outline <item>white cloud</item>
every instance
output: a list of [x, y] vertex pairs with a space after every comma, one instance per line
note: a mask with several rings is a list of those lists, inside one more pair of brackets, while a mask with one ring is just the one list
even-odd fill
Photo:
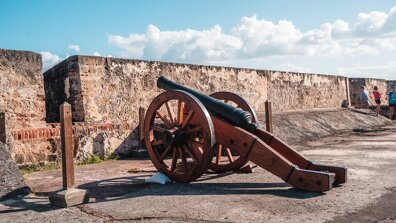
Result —
[[240, 22], [233, 30], [233, 34], [243, 42], [243, 47], [240, 53], [245, 57], [259, 57], [277, 55], [285, 55], [299, 54], [301, 49], [295, 44], [299, 41], [303, 35], [290, 21], [282, 20], [275, 24], [273, 22], [265, 20], [260, 20], [255, 16], [251, 17], [245, 17], [241, 18]]
[[53, 66], [61, 61], [61, 58], [58, 56], [47, 51], [40, 52], [41, 56], [42, 54], [43, 68], [45, 70], [47, 70]]
[[139, 58], [143, 56], [143, 50], [145, 46], [146, 42], [145, 37], [144, 35], [137, 35], [133, 34], [135, 35], [129, 35], [129, 37], [125, 37], [114, 35], [110, 35], [108, 38], [109, 43], [115, 45], [120, 48], [126, 51], [126, 55], [130, 56], [131, 57], [135, 57]]
[[98, 52], [96, 51], [92, 54], [95, 56], [100, 56], [102, 55]]
[[[357, 14], [355, 22], [349, 23], [342, 19], [338, 19], [332, 22], [325, 23], [314, 29], [302, 31], [295, 26], [292, 21], [282, 20], [275, 22], [259, 18], [255, 15], [251, 17], [242, 17], [239, 22], [228, 33], [224, 33], [221, 27], [217, 25], [209, 29], [201, 30], [190, 29], [174, 31], [164, 31], [153, 25], [149, 25], [145, 33], [139, 34], [135, 33], [128, 36], [112, 35], [108, 36], [108, 42], [122, 49], [120, 56], [124, 57], [183, 62], [203, 63], [234, 66], [246, 62], [250, 64], [252, 60], [259, 68], [274, 67], [282, 67], [300, 70], [319, 70], [327, 63], [334, 64], [335, 68], [328, 69], [327, 72], [342, 72], [343, 76], [357, 69], [346, 69], [344, 64], [340, 65], [330, 61], [337, 61], [349, 64], [361, 64], [365, 60], [386, 55], [396, 61], [396, 5], [387, 12], [376, 11]], [[360, 73], [382, 71], [390, 73], [396, 71], [388, 64], [384, 65], [385, 61], [378, 60], [379, 65], [361, 66]], [[303, 58], [310, 62], [319, 61], [309, 66], [294, 63], [296, 57]], [[269, 60], [277, 64], [268, 64]]]
[[69, 43], [68, 48], [77, 52], [80, 52], [80, 48], [79, 45], [71, 44], [70, 45]]
[[179, 31], [160, 31], [155, 25], [149, 25], [145, 34], [132, 34], [127, 37], [125, 37], [114, 35], [109, 36], [109, 42], [124, 50], [125, 50], [125, 56], [149, 59], [159, 59], [185, 61], [202, 61], [221, 60], [229, 58], [235, 55], [234, 51], [240, 49], [242, 45], [242, 41], [238, 38], [230, 35], [223, 34], [220, 26], [215, 26], [208, 30], [198, 31], [190, 29]]
[[374, 12], [366, 13], [359, 13], [357, 17], [357, 21], [355, 24], [355, 32], [359, 35], [361, 35], [379, 32], [387, 20], [388, 14], [383, 12], [373, 11]]

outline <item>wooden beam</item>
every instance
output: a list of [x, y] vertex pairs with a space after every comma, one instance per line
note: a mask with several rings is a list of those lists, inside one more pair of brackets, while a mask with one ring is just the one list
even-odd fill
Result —
[[271, 102], [267, 100], [265, 103], [265, 115], [266, 127], [266, 131], [270, 132], [271, 134], [273, 131], [272, 114], [272, 104]]
[[74, 187], [74, 165], [73, 158], [74, 160], [73, 147], [73, 135], [72, 120], [72, 116], [71, 105], [66, 102], [60, 106], [61, 135], [62, 153], [62, 162], [63, 184], [63, 189], [68, 189]]
[[145, 108], [143, 107], [139, 107], [139, 137], [138, 135], [139, 139], [139, 146], [141, 147], [143, 145], [144, 135], [144, 128], [145, 112]]
[[241, 128], [231, 125], [215, 116], [211, 116], [214, 125], [216, 130], [216, 143], [222, 144], [225, 147], [233, 146], [239, 154], [245, 157], [250, 161], [254, 163], [280, 178], [291, 185], [303, 190], [319, 192], [327, 191], [331, 189], [334, 182], [335, 173], [331, 173], [322, 171], [318, 171], [301, 169], [266, 143], [258, 136]]

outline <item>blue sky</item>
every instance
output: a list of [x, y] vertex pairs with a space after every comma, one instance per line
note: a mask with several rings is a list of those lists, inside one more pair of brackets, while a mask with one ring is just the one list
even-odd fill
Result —
[[120, 57], [189, 63], [231, 66], [344, 75], [396, 79], [396, 7], [396, 2], [384, 0], [380, 1], [342, 1], [334, 0], [330, 1], [296, 0], [261, 1], [249, 0], [242, 1], [208, 0], [193, 1], [151, 0], [138, 1], [128, 0], [78, 0], [61, 1], [45, 0], [36, 1], [8, 0], [0, 0], [0, 48], [35, 51], [43, 54], [46, 69], [70, 55], [78, 54]]

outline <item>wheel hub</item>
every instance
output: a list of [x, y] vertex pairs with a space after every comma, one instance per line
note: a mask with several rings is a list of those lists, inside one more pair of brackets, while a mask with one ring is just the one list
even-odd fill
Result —
[[176, 147], [181, 147], [184, 143], [185, 145], [186, 138], [185, 138], [186, 136], [183, 130], [184, 129], [180, 129], [176, 130], [173, 134], [173, 136], [172, 145]]

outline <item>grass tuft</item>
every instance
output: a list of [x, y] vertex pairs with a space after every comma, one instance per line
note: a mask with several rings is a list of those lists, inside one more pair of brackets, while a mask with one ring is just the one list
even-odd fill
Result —
[[30, 165], [22, 166], [19, 169], [20, 173], [23, 175], [39, 171], [46, 171], [55, 169], [59, 169], [62, 167], [61, 163], [55, 162], [51, 162], [53, 163], [43, 163]]
[[118, 156], [114, 155], [107, 155], [103, 157], [101, 157], [95, 154], [91, 154], [93, 155], [84, 160], [76, 164], [79, 165], [84, 165], [100, 163], [104, 161], [114, 160], [118, 160], [119, 158]]
[[[36, 164], [21, 166], [19, 168], [20, 173], [23, 175], [39, 171], [45, 171], [57, 169], [61, 169], [62, 167], [62, 163], [60, 162], [53, 162], [49, 163], [44, 163]], [[119, 156], [115, 155], [107, 155], [103, 157], [103, 158], [97, 155], [93, 154], [91, 156], [84, 160], [77, 163], [77, 165], [86, 165], [100, 163], [106, 161], [112, 160], [116, 160], [120, 159]]]

